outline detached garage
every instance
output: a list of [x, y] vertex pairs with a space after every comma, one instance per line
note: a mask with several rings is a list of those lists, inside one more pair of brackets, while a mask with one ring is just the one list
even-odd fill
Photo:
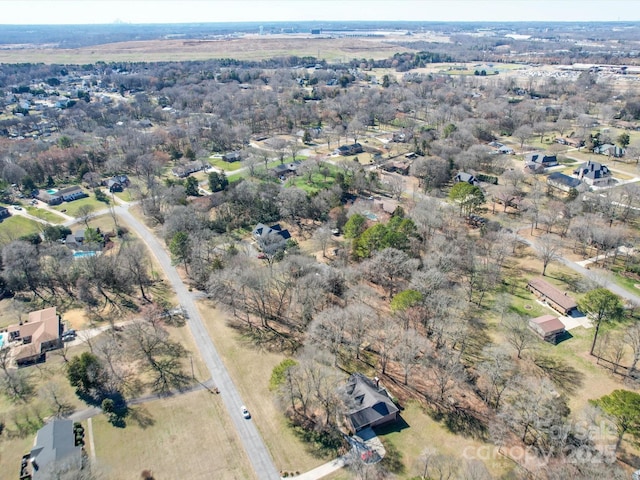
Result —
[[558, 318], [551, 315], [543, 315], [543, 316], [535, 318], [529, 320], [529, 327], [539, 336], [544, 340], [555, 345], [558, 341], [565, 333], [565, 326]]

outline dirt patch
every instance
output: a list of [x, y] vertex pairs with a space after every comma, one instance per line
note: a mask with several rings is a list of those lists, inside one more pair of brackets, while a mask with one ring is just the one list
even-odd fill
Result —
[[65, 324], [67, 328], [75, 329], [79, 330], [80, 329], [87, 328], [89, 325], [89, 321], [87, 317], [86, 312], [82, 309], [72, 309], [62, 314], [62, 319]]

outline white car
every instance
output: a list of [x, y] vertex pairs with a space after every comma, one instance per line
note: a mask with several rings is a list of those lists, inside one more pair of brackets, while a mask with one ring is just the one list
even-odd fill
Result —
[[251, 415], [246, 406], [242, 405], [241, 407], [241, 411], [242, 415], [245, 419], [250, 419], [251, 417]]

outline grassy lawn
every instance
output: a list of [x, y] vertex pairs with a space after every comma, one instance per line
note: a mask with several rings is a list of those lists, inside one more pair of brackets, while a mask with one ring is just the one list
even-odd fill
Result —
[[273, 393], [268, 390], [268, 384], [273, 368], [286, 358], [284, 354], [271, 352], [255, 346], [226, 323], [226, 314], [201, 301], [198, 306], [217, 349], [221, 356], [249, 410], [269, 449], [278, 470], [293, 472], [297, 471], [304, 472], [316, 467], [330, 460], [315, 457], [304, 443], [288, 428], [286, 420], [281, 413]]
[[108, 423], [104, 414], [93, 418], [93, 428], [97, 459], [110, 480], [120, 480], [138, 478], [143, 469], [151, 470], [157, 478], [212, 479], [246, 479], [255, 478], [251, 466], [220, 398], [205, 390], [147, 403], [133, 408], [133, 415], [127, 418], [127, 427], [117, 428]]
[[292, 177], [286, 181], [286, 186], [289, 187], [295, 186], [305, 191], [310, 194], [312, 194], [330, 187], [335, 183], [335, 178], [329, 175], [325, 179], [325, 176], [318, 173], [312, 173], [311, 182], [308, 181], [308, 175]]
[[81, 207], [85, 205], [89, 205], [93, 207], [95, 211], [101, 210], [107, 208], [108, 205], [95, 199], [95, 196], [91, 196], [69, 202], [65, 202], [59, 205], [51, 207], [55, 210], [59, 211], [66, 210], [66, 214], [73, 217], [78, 216], [78, 212]]
[[494, 452], [490, 460], [483, 462], [495, 479], [508, 472], [512, 465], [505, 460], [496, 452], [497, 448], [493, 445], [451, 433], [443, 424], [432, 419], [417, 402], [409, 402], [401, 413], [401, 417], [407, 425], [402, 429], [392, 426], [382, 429], [375, 429], [388, 452], [395, 452], [396, 462], [400, 461], [404, 468], [399, 472], [398, 478], [405, 479], [415, 478], [420, 472], [419, 465], [421, 456], [428, 448], [442, 454], [461, 459], [463, 452], [472, 456], [474, 452]]
[[243, 164], [239, 161], [233, 162], [228, 162], [216, 157], [210, 157], [208, 160], [209, 164], [222, 170], [227, 171], [234, 171], [241, 168]]
[[48, 210], [35, 207], [36, 206], [29, 206], [25, 208], [29, 214], [35, 216], [53, 224], [59, 224], [64, 223], [65, 219], [62, 217]]
[[120, 199], [126, 202], [131, 202], [136, 200], [131, 190], [129, 189], [125, 189], [121, 192], [114, 192], [114, 195]]
[[42, 229], [44, 225], [22, 216], [15, 215], [5, 219], [0, 224], [0, 244], [6, 244], [23, 236], [35, 233], [39, 233]]

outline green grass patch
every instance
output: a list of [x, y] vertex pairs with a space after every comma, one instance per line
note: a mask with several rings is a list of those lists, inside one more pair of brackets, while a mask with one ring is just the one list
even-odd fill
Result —
[[239, 169], [242, 167], [242, 163], [239, 161], [233, 162], [229, 162], [225, 161], [220, 158], [209, 158], [208, 161], [209, 164], [222, 170], [226, 172], [229, 171], [234, 171]]
[[31, 215], [35, 216], [53, 224], [59, 224], [64, 222], [65, 220], [64, 218], [48, 210], [38, 208], [33, 206], [28, 206], [30, 207], [26, 207], [27, 212]]
[[41, 232], [43, 225], [25, 217], [16, 215], [3, 220], [0, 224], [0, 243], [5, 244], [24, 236]]
[[287, 180], [286, 185], [288, 187], [296, 186], [310, 194], [312, 194], [330, 187], [335, 183], [335, 178], [331, 176], [326, 177], [318, 173], [313, 173], [311, 177], [311, 181], [310, 183], [308, 175], [293, 177]]
[[85, 205], [89, 205], [93, 207], [95, 211], [101, 210], [107, 207], [106, 204], [95, 199], [95, 197], [91, 196], [69, 202], [65, 202], [59, 205], [52, 207], [54, 210], [61, 211], [66, 210], [66, 214], [70, 216], [78, 216], [78, 212], [81, 207]]
[[123, 190], [125, 191], [119, 192], [114, 192], [113, 194], [120, 199], [126, 202], [131, 202], [136, 200], [131, 190], [127, 189]]

